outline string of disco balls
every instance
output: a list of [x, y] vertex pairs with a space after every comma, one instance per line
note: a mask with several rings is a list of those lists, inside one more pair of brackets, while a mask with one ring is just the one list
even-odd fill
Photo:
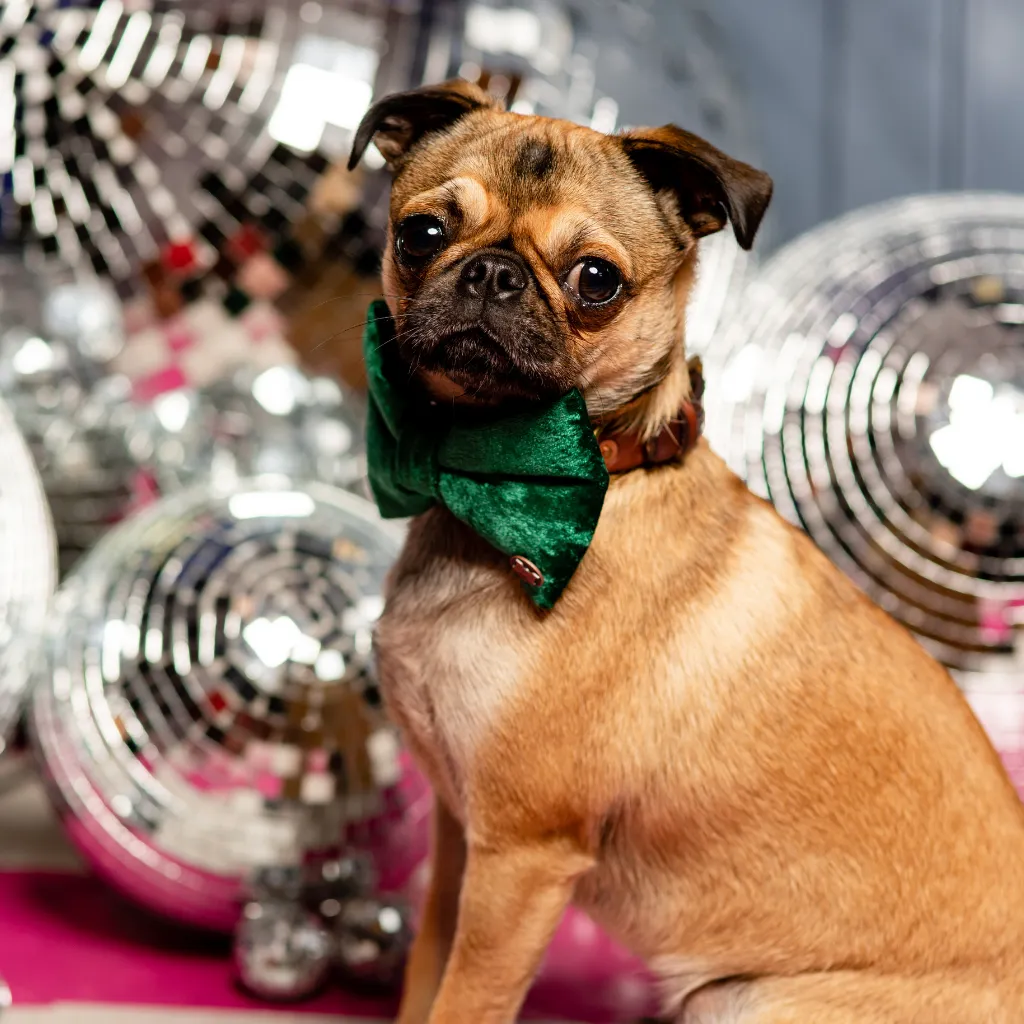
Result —
[[708, 357], [707, 425], [710, 442], [751, 485], [806, 531], [876, 602], [912, 629], [924, 644], [971, 686], [977, 673], [1022, 672], [1019, 640], [1024, 583], [1024, 196], [953, 194], [905, 199], [850, 214], [793, 242], [768, 261]]

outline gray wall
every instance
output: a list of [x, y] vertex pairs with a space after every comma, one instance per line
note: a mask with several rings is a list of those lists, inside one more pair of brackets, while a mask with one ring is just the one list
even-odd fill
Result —
[[1024, 0], [714, 0], [706, 5], [717, 22], [727, 54], [745, 85], [763, 164], [777, 179], [772, 242], [783, 241], [820, 221], [861, 205], [912, 192], [964, 188], [1024, 190]]

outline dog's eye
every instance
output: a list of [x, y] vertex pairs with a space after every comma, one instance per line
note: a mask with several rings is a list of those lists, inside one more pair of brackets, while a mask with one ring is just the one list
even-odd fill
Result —
[[414, 215], [409, 217], [400, 224], [396, 232], [396, 248], [400, 259], [407, 264], [415, 264], [424, 262], [438, 253], [445, 243], [444, 225], [438, 218], [427, 215]]
[[588, 257], [577, 263], [570, 272], [566, 281], [566, 287], [572, 296], [588, 305], [599, 305], [609, 302], [618, 295], [622, 284], [621, 274], [617, 268], [608, 261], [595, 257]]

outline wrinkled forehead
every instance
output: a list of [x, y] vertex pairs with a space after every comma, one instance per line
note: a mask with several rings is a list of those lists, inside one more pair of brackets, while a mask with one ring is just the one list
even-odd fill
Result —
[[661, 240], [673, 246], [672, 238], [650, 190], [614, 139], [573, 123], [517, 115], [484, 113], [464, 119], [452, 132], [428, 146], [401, 172], [392, 194], [392, 216], [395, 221], [415, 213], [443, 213], [468, 233], [526, 234], [549, 245], [581, 244], [589, 232], [612, 238], [627, 250]]

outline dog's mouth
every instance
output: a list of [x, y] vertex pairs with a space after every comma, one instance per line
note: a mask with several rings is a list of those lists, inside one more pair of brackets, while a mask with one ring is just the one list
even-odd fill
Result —
[[423, 361], [424, 368], [443, 372], [453, 377], [476, 380], [488, 376], [514, 375], [518, 369], [507, 351], [488, 331], [479, 326], [455, 331], [441, 337], [430, 353]]
[[538, 400], [554, 395], [565, 388], [525, 360], [518, 357], [483, 326], [469, 326], [441, 335], [427, 353], [420, 352], [417, 361], [420, 375], [430, 390], [440, 397], [450, 400], [494, 404], [508, 400]]

